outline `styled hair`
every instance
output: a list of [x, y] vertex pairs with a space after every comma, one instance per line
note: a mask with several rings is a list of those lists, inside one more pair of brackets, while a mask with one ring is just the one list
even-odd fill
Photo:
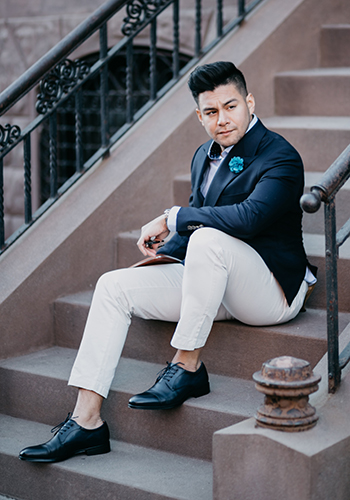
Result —
[[234, 84], [242, 96], [246, 97], [248, 94], [246, 83], [243, 73], [231, 62], [220, 61], [217, 62], [196, 67], [190, 75], [188, 82], [188, 85], [193, 97], [198, 105], [198, 98], [201, 93], [215, 90], [218, 86], [230, 84]]

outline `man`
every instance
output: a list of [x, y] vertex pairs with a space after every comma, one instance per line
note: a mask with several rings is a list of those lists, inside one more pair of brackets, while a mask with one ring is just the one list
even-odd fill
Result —
[[[294, 148], [280, 136], [266, 129], [254, 114], [255, 104], [253, 95], [248, 92], [243, 74], [230, 62], [219, 62], [195, 68], [190, 77], [189, 86], [197, 105], [197, 116], [211, 139], [196, 151], [192, 163], [192, 191], [189, 207], [173, 207], [143, 227], [138, 245], [144, 256], [155, 257], [157, 252], [175, 257], [185, 262], [117, 270], [103, 275], [97, 284], [82, 341], [68, 384], [79, 387], [77, 402], [72, 415], [48, 443], [21, 450], [20, 458], [27, 461], [52, 462], [65, 459], [82, 452], [92, 455], [109, 452], [109, 436], [107, 424], [100, 417], [101, 404], [107, 396], [125, 341], [132, 314], [147, 319], [158, 319], [178, 322], [171, 344], [176, 350], [174, 357], [149, 390], [130, 399], [129, 407], [137, 409], [168, 409], [178, 406], [190, 397], [197, 397], [210, 393], [208, 375], [200, 356], [209, 334], [214, 320], [233, 319], [252, 325], [280, 324], [294, 318], [302, 307], [310, 283], [316, 280], [309, 270], [302, 240], [300, 198], [303, 192], [304, 176], [302, 162]], [[176, 233], [159, 251], [159, 246], [171, 230]]]

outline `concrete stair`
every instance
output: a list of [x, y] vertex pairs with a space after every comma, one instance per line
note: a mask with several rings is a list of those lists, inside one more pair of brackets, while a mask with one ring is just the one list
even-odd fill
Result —
[[[130, 443], [205, 460], [211, 460], [211, 439], [214, 431], [253, 416], [262, 397], [255, 391], [253, 381], [217, 375], [211, 375], [211, 384], [212, 394], [198, 399], [191, 399], [178, 409], [167, 412], [155, 411], [155, 412], [131, 410], [127, 406], [128, 399], [135, 393], [141, 392], [154, 383], [156, 373], [162, 369], [165, 363], [158, 364], [123, 357], [120, 364], [107, 401], [104, 406], [103, 414], [108, 422], [112, 439], [121, 440]], [[56, 347], [23, 357], [5, 361], [0, 364], [2, 386], [12, 388], [20, 398], [14, 405], [4, 401], [1, 405], [1, 413], [49, 425], [65, 418], [64, 410], [73, 407], [76, 392], [74, 388], [65, 389], [67, 379], [77, 350]]]
[[[343, 68], [315, 68], [304, 70], [284, 72], [276, 75], [275, 80], [275, 111], [278, 116], [350, 116], [350, 68], [345, 67]], [[342, 99], [338, 99], [341, 94]]]
[[[307, 357], [314, 365], [320, 358], [326, 350], [326, 319], [324, 310], [310, 308], [289, 323], [270, 327], [253, 327], [234, 321], [216, 322], [208, 340], [205, 358], [206, 366], [210, 372], [226, 376], [244, 378], [250, 380], [254, 371], [260, 369], [262, 362], [269, 357], [279, 356], [287, 352], [297, 357]], [[172, 349], [168, 345], [175, 327], [174, 323], [149, 320], [145, 321], [138, 318], [133, 318], [123, 353], [125, 357], [163, 364], [172, 355]], [[55, 329], [55, 344], [64, 347], [76, 349], [79, 344], [91, 299], [91, 292], [86, 292], [59, 299], [55, 305], [55, 314], [56, 318]], [[348, 312], [341, 314], [340, 325], [343, 329], [350, 320], [350, 316]]]
[[[285, 137], [298, 151], [302, 157], [307, 175], [312, 172], [319, 173], [323, 173], [331, 165], [350, 142], [350, 120], [349, 116], [322, 116], [276, 116], [265, 118], [263, 121], [266, 126]], [[309, 182], [306, 176], [306, 184]]]
[[350, 24], [341, 24], [339, 25], [326, 25], [322, 26], [320, 34], [320, 66], [328, 68], [333, 67], [350, 67], [350, 53], [348, 49], [350, 42]]
[[[18, 450], [23, 444], [21, 436], [26, 436], [26, 440], [33, 443], [47, 440], [50, 430], [49, 426], [0, 414], [0, 466], [2, 471], [1, 488], [17, 499], [32, 500], [39, 498], [53, 500], [74, 499], [78, 500], [95, 499], [172, 500], [178, 499], [189, 500], [210, 500], [212, 496], [212, 469], [211, 462], [187, 457], [112, 440], [111, 445], [111, 453], [94, 457], [76, 456], [68, 461], [53, 465], [36, 465], [23, 462], [19, 468]], [[180, 477], [181, 481], [176, 480]]]
[[[268, 359], [286, 354], [309, 360], [314, 367], [326, 351], [326, 315], [325, 311], [323, 215], [322, 211], [304, 217], [305, 246], [311, 262], [320, 267], [319, 282], [305, 312], [289, 323], [280, 326], [255, 328], [235, 322], [216, 322], [203, 355], [210, 376], [211, 394], [198, 399], [190, 399], [179, 408], [166, 412], [135, 411], [127, 407], [128, 397], [152, 385], [157, 373], [173, 355], [169, 343], [175, 324], [134, 318], [110, 394], [103, 407], [103, 416], [109, 423], [112, 440], [111, 454], [94, 457], [78, 456], [60, 464], [42, 465], [20, 462], [17, 457], [19, 450], [25, 446], [45, 441], [50, 438], [50, 428], [65, 418], [75, 401], [76, 389], [67, 387], [66, 383], [82, 334], [92, 296], [92, 288], [57, 298], [52, 306], [54, 329], [54, 346], [19, 357], [0, 361], [0, 492], [22, 500], [118, 499], [147, 500], [208, 500], [212, 499], [212, 437], [214, 432], [252, 417], [264, 397], [255, 390], [251, 376]], [[349, 98], [350, 69], [340, 65], [350, 63], [342, 56], [334, 57], [339, 51], [336, 38], [348, 40], [349, 27], [328, 26], [321, 29], [321, 68], [280, 73], [275, 78], [276, 115], [262, 120], [265, 124], [283, 135], [297, 147], [305, 161], [307, 188], [317, 183], [323, 172], [350, 142]], [[350, 281], [350, 243], [341, 248], [339, 263], [340, 332], [345, 330], [350, 321], [349, 285]], [[116, 267], [127, 267], [142, 258], [135, 244], [139, 230], [120, 233], [113, 243]], [[190, 187], [189, 175], [182, 175], [173, 180], [173, 204], [187, 205]], [[349, 187], [345, 187], [338, 196], [338, 226], [344, 223], [349, 212]], [[337, 104], [336, 95], [341, 95], [343, 106]], [[294, 98], [284, 99], [285, 94]]]

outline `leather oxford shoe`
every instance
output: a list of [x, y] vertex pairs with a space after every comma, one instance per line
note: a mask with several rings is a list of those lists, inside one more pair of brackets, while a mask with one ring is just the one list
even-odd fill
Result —
[[191, 397], [199, 397], [209, 393], [210, 389], [207, 371], [203, 362], [196, 372], [191, 372], [186, 370], [179, 366], [179, 364], [168, 363], [168, 365], [160, 372], [154, 385], [147, 391], [132, 397], [129, 401], [129, 407], [135, 409], [170, 409], [179, 406], [186, 400]]
[[70, 413], [64, 422], [50, 431], [53, 432], [58, 428], [53, 438], [44, 444], [26, 448], [19, 453], [19, 459], [32, 462], [42, 462], [46, 463], [57, 462], [64, 460], [81, 453], [85, 453], [88, 455], [94, 455], [106, 453], [110, 452], [109, 431], [106, 421], [99, 428], [90, 430], [83, 428], [70, 418]]

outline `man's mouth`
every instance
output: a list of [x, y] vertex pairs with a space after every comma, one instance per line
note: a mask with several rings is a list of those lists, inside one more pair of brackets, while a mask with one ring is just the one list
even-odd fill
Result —
[[227, 135], [233, 132], [233, 130], [223, 130], [225, 131], [221, 131], [220, 130], [219, 135]]

